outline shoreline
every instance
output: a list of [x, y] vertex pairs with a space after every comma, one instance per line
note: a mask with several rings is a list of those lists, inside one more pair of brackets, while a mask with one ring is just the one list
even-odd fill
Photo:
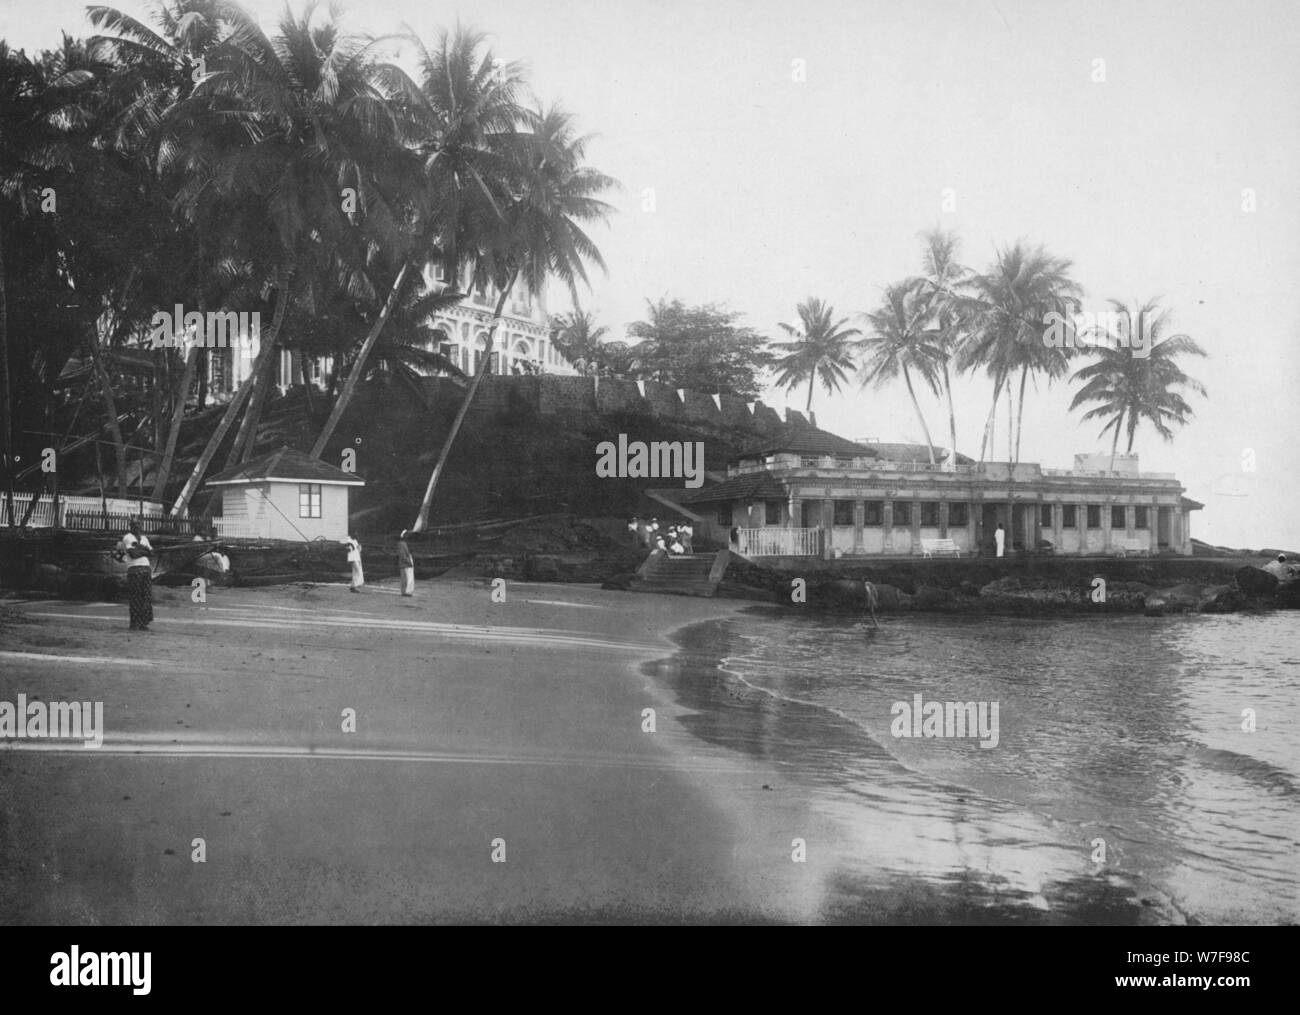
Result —
[[[812, 923], [836, 925], [1071, 925], [1103, 920], [1114, 925], [1175, 924], [1188, 922], [1172, 900], [1134, 874], [1099, 877], [1079, 864], [1071, 876], [1039, 886], [1010, 886], [992, 871], [966, 867], [961, 849], [952, 854], [953, 868], [912, 863], [913, 850], [941, 848], [947, 825], [964, 827], [972, 840], [992, 837], [984, 822], [989, 812], [1018, 811], [1019, 807], [969, 786], [938, 782], [906, 765], [850, 718], [822, 703], [798, 699], [751, 682], [730, 660], [730, 625], [763, 619], [764, 607], [754, 607], [729, 616], [693, 622], [674, 632], [681, 656], [671, 675], [690, 715], [685, 724], [692, 734], [718, 750], [743, 756], [779, 775], [775, 787], [804, 801], [808, 818], [821, 829], [819, 903]], [[932, 808], [950, 815], [924, 831], [924, 840], [911, 841], [911, 825], [898, 826], [899, 814], [915, 808], [917, 799], [929, 799]], [[1055, 821], [1027, 810], [1023, 819], [1045, 836], [1037, 847], [1060, 856], [1068, 852], [1050, 830]], [[842, 764], [848, 756], [862, 769], [854, 776]], [[1044, 890], [1053, 898], [1050, 907], [1040, 893]]]
[[[676, 653], [669, 634], [701, 615], [698, 600], [630, 601], [590, 587], [511, 583], [508, 603], [492, 604], [487, 582], [422, 582], [416, 601], [402, 600], [383, 582], [358, 597], [337, 586], [211, 590], [206, 607], [191, 603], [184, 590], [162, 590], [151, 632], [128, 632], [122, 605], [12, 600], [6, 606], [19, 622], [0, 625], [0, 700], [28, 692], [105, 701], [106, 735], [99, 752], [52, 743], [0, 743], [0, 907], [11, 923], [309, 923], [788, 923], [813, 919], [817, 864], [793, 865], [789, 847], [802, 802], [773, 800], [758, 765], [699, 745], [676, 721], [680, 712], [643, 668]], [[340, 735], [338, 717], [343, 706], [357, 710], [358, 732]], [[196, 835], [208, 843], [206, 865], [190, 862]], [[646, 706], [659, 712], [655, 735], [640, 731]], [[138, 661], [136, 667], [85, 665], [100, 657]], [[498, 837], [509, 853], [498, 865], [488, 855]], [[707, 614], [724, 617], [737, 607], [719, 602]]]

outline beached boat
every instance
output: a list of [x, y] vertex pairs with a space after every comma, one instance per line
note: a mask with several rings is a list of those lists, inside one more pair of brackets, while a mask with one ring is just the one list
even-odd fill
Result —
[[[0, 580], [6, 587], [32, 589], [74, 596], [114, 596], [124, 588], [129, 560], [117, 550], [121, 536], [116, 534], [71, 531], [30, 530], [20, 535], [0, 539]], [[153, 549], [150, 558], [154, 580], [191, 568], [195, 560], [212, 549], [215, 543], [188, 541], [184, 537], [149, 536]]]

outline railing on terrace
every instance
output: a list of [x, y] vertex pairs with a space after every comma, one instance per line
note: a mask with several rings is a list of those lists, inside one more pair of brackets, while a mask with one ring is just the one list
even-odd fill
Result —
[[1173, 473], [1143, 471], [1138, 473], [1100, 470], [1094, 471], [1088, 471], [1067, 469], [1042, 468], [1042, 474], [1051, 477], [1075, 478], [1079, 477], [1094, 478], [1149, 480], [1147, 479], [1174, 480], [1178, 477]]
[[799, 462], [799, 468], [913, 472], [940, 473], [972, 473], [977, 471], [977, 466], [961, 464], [946, 467], [943, 463], [915, 462], [898, 462], [862, 457], [857, 458], [801, 456]]
[[746, 556], [822, 556], [824, 530], [819, 528], [795, 528], [761, 527], [761, 528], [738, 528], [738, 552]]
[[[960, 475], [977, 475], [995, 471], [994, 466], [1008, 467], [1006, 463], [958, 464], [950, 467], [926, 462], [895, 462], [865, 458], [836, 458], [801, 456], [797, 467], [804, 469], [828, 469], [876, 472], [891, 472]], [[1013, 467], [1022, 470], [1037, 468], [1042, 476], [1065, 478], [1096, 478], [1144, 480], [1177, 480], [1175, 473], [1153, 472], [1130, 473], [1047, 468], [1033, 466], [1029, 462]], [[727, 474], [731, 476], [766, 471], [776, 471], [795, 467], [793, 458], [777, 463], [745, 463], [728, 466]]]

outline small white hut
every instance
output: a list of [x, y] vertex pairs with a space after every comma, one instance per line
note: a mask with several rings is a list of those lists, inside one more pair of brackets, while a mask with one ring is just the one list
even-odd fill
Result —
[[218, 535], [225, 538], [239, 537], [309, 541], [322, 537], [328, 540], [341, 540], [347, 537], [349, 526], [349, 488], [364, 486], [364, 481], [355, 475], [287, 447], [227, 470], [208, 480], [205, 486], [219, 488], [222, 496], [220, 516], [213, 519]]

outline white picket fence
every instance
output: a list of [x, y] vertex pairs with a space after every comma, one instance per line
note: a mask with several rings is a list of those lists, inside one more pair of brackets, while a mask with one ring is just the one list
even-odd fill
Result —
[[[80, 531], [126, 531], [132, 517], [141, 516], [147, 532], [173, 531], [179, 534], [192, 534], [195, 521], [189, 517], [172, 518], [167, 513], [167, 507], [160, 502], [144, 499], [142, 512], [140, 499], [104, 497], [59, 496], [57, 507], [57, 527]], [[40, 497], [27, 522], [27, 528], [56, 528], [55, 502], [50, 494], [15, 493], [13, 502], [14, 526], [20, 525], [34, 496]], [[0, 527], [9, 527], [8, 513], [4, 508], [6, 497], [0, 492]]]
[[745, 556], [822, 556], [824, 530], [817, 528], [794, 528], [761, 527], [738, 529], [738, 552]]
[[245, 519], [228, 519], [217, 517], [211, 519], [211, 525], [215, 528], [219, 538], [256, 538], [264, 536], [264, 533], [254, 530]]

